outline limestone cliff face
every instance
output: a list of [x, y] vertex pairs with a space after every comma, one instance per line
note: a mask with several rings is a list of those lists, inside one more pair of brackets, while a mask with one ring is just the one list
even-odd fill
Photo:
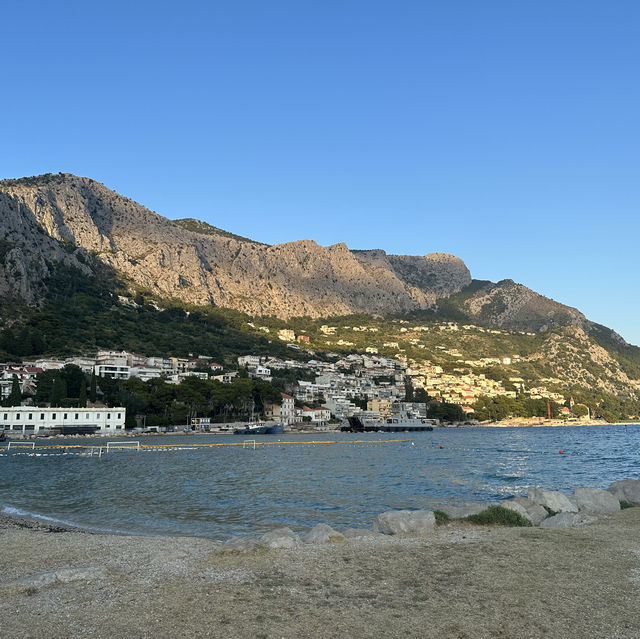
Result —
[[557, 325], [571, 325], [590, 330], [593, 324], [577, 309], [561, 304], [511, 280], [504, 280], [497, 283], [486, 283], [461, 302], [460, 308], [471, 321], [507, 329], [531, 331], [545, 331]]
[[254, 315], [267, 314], [283, 317], [306, 315], [317, 317], [360, 312], [382, 315], [432, 307], [438, 299], [458, 292], [471, 282], [469, 271], [461, 260], [451, 255], [433, 254], [422, 257], [385, 255], [384, 251], [351, 251], [343, 244], [324, 247], [308, 240], [270, 246], [226, 234], [211, 226], [201, 230], [192, 222], [188, 228], [163, 217], [89, 179], [66, 174], [0, 181], [0, 236], [3, 240], [0, 255], [0, 295], [13, 295], [29, 303], [36, 303], [43, 292], [43, 281], [48, 273], [47, 262], [64, 262], [83, 269], [90, 275], [91, 259], [97, 259], [114, 268], [128, 280], [161, 296], [179, 298], [186, 302], [226, 306]]

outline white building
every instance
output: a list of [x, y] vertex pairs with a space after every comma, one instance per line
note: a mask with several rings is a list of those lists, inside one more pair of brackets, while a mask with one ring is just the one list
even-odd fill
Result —
[[130, 378], [130, 367], [126, 365], [98, 364], [95, 365], [95, 373], [97, 377], [105, 377], [125, 380]]
[[271, 370], [265, 366], [259, 365], [254, 368], [250, 369], [250, 376], [261, 379], [268, 382], [272, 380]]
[[295, 401], [293, 396], [289, 395], [285, 393], [281, 393], [281, 399], [282, 397], [280, 412], [280, 416], [283, 424], [289, 425], [299, 420], [296, 417]]
[[137, 377], [143, 381], [147, 381], [151, 379], [159, 378], [163, 376], [164, 372], [161, 368], [146, 367], [130, 368], [129, 373], [131, 377]]
[[250, 355], [242, 356], [237, 358], [238, 366], [243, 367], [256, 367], [260, 365], [261, 361], [260, 356]]
[[122, 407], [106, 408], [42, 408], [30, 406], [20, 406], [8, 408], [0, 408], [0, 428], [17, 435], [32, 435], [42, 431], [58, 430], [63, 434], [81, 433], [109, 434], [124, 430], [125, 426], [126, 409]]

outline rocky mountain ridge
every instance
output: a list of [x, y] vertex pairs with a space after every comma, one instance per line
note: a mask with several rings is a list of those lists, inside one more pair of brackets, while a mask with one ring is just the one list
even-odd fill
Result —
[[450, 255], [433, 254], [422, 257], [388, 256], [381, 251], [355, 253], [344, 244], [322, 247], [310, 239], [269, 246], [225, 233], [213, 227], [173, 222], [110, 190], [95, 181], [66, 174], [0, 182], [0, 202], [1, 230], [9, 249], [0, 274], [0, 289], [4, 294], [12, 293], [28, 303], [35, 302], [47, 273], [46, 260], [65, 263], [87, 269], [90, 255], [114, 269], [134, 286], [143, 288], [160, 297], [174, 297], [190, 303], [226, 306], [254, 315], [270, 314], [282, 317], [308, 315], [313, 317], [361, 312], [384, 314], [430, 308], [438, 298], [459, 291], [471, 282], [469, 271], [460, 259]]
[[382, 250], [351, 250], [343, 243], [324, 247], [309, 239], [269, 246], [227, 232], [192, 218], [172, 221], [90, 179], [69, 174], [48, 174], [36, 177], [0, 181], [0, 295], [36, 305], [45, 293], [51, 264], [60, 263], [80, 269], [90, 277], [101, 263], [114, 269], [133, 291], [142, 289], [159, 298], [177, 298], [187, 303], [228, 307], [252, 315], [273, 315], [283, 318], [299, 316], [322, 317], [359, 313], [383, 316], [414, 312], [452, 313], [478, 323], [519, 330], [544, 330], [556, 325], [572, 324], [589, 332], [592, 325], [579, 311], [555, 302], [507, 279], [497, 284], [473, 281], [461, 258], [437, 252], [423, 256], [389, 255]]

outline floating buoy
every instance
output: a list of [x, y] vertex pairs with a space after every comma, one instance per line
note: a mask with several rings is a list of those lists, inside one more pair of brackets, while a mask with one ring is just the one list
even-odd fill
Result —
[[562, 450], [557, 451], [560, 453], [558, 454], [562, 454], [565, 452]]
[[444, 448], [443, 445], [440, 445], [439, 448], [442, 449]]
[[133, 456], [130, 456], [129, 459], [132, 460], [134, 459]]

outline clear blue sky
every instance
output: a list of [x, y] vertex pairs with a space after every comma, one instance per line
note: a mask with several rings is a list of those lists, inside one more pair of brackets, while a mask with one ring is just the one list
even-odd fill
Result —
[[5, 3], [2, 11], [0, 130], [0, 177], [12, 177], [62, 171], [92, 177], [170, 218], [193, 217], [270, 244], [308, 238], [324, 245], [345, 241], [351, 248], [381, 248], [393, 253], [420, 254], [442, 250], [460, 256], [477, 279], [513, 279], [559, 301], [578, 307], [590, 318], [614, 328], [632, 343], [640, 344], [640, 291], [637, 262], [640, 234], [640, 4], [637, 0], [435, 1], [315, 0], [132, 2]]

